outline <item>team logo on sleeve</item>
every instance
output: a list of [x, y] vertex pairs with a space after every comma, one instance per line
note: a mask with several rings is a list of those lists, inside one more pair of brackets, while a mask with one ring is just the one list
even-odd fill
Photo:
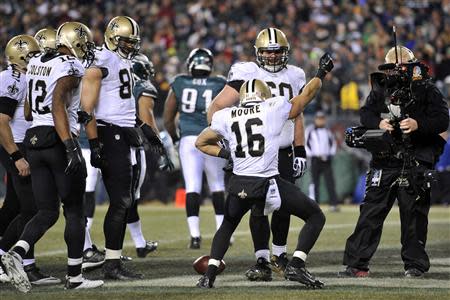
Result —
[[7, 90], [10, 95], [14, 95], [18, 93], [19, 91], [18, 87], [17, 86], [15, 81], [13, 84], [7, 87]]
[[78, 70], [74, 67], [73, 62], [70, 62], [71, 67], [70, 68], [68, 71], [68, 75], [77, 75], [79, 74], [79, 70]]

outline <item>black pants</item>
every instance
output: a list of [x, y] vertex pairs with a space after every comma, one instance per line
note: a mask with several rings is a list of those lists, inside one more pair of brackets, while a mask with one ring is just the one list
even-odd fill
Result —
[[[249, 222], [250, 227], [254, 243], [255, 252], [259, 250], [269, 249], [268, 243], [270, 234], [268, 216], [251, 216]], [[274, 211], [272, 217], [270, 227], [273, 236], [272, 243], [278, 246], [283, 246], [287, 244], [287, 239], [289, 231], [290, 221], [290, 214], [282, 211]], [[289, 182], [295, 183], [295, 179], [293, 177], [293, 152], [292, 147], [287, 147], [289, 148], [279, 149], [279, 155], [278, 168], [280, 175], [280, 177]], [[254, 237], [259, 236], [267, 236], [267, 241], [260, 240], [260, 242], [256, 242]]]
[[323, 173], [325, 181], [326, 187], [328, 191], [330, 205], [337, 205], [337, 198], [335, 190], [335, 182], [333, 174], [332, 166], [332, 162], [331, 158], [326, 160], [322, 160], [321, 158], [317, 157], [312, 157], [311, 163], [311, 167], [312, 179], [314, 186], [314, 193], [316, 202], [320, 204], [320, 197], [319, 193], [320, 187], [320, 178]]
[[0, 236], [2, 236], [13, 219], [18, 215], [20, 210], [20, 206], [17, 195], [15, 191], [11, 177], [11, 175], [8, 171], [6, 174], [6, 194], [3, 203], [2, 207], [0, 209]]
[[[19, 212], [11, 222], [4, 232], [3, 237], [0, 241], [0, 249], [7, 251], [16, 243], [20, 235], [21, 235], [26, 224], [36, 213], [37, 209], [36, 208], [35, 201], [32, 190], [31, 180], [30, 176], [25, 177], [19, 176], [19, 175], [14, 163], [10, 159], [8, 154], [4, 148], [0, 146], [0, 161], [7, 171], [8, 173], [7, 195], [9, 193], [15, 195], [15, 200], [19, 207]], [[17, 145], [26, 158], [26, 148], [20, 143]], [[34, 251], [32, 247], [25, 258], [34, 258]]]
[[[325, 223], [325, 217], [317, 203], [301, 192], [295, 185], [280, 178], [277, 178], [277, 183], [281, 199], [281, 204], [280, 211], [285, 214], [294, 215], [305, 221], [305, 224], [299, 234], [296, 250], [308, 253], [314, 245]], [[229, 246], [229, 242], [232, 235], [244, 215], [259, 201], [265, 201], [265, 197], [262, 199], [242, 199], [229, 193], [225, 203], [224, 221], [216, 233], [213, 240], [210, 257], [214, 259], [221, 260], [224, 256]], [[252, 237], [258, 239], [260, 234]]]
[[[353, 234], [347, 240], [343, 261], [344, 265], [364, 270], [369, 270], [369, 262], [375, 252], [380, 241], [384, 221], [397, 198], [399, 204], [401, 227], [401, 256], [404, 263], [405, 270], [414, 267], [422, 271], [428, 271], [430, 264], [425, 248], [427, 236], [428, 214], [430, 206], [430, 195], [429, 190], [422, 190], [422, 184], [413, 178], [409, 178], [410, 184], [407, 188], [394, 183], [399, 177], [401, 168], [395, 169], [383, 169], [378, 187], [376, 178], [380, 175], [375, 169], [371, 168], [366, 179], [366, 192], [364, 200], [360, 207], [360, 215]], [[426, 167], [420, 167], [416, 170], [410, 170], [410, 174], [422, 174]]]
[[31, 169], [32, 188], [38, 210], [35, 216], [27, 223], [19, 240], [25, 240], [28, 244], [33, 245], [44, 235], [46, 231], [56, 223], [59, 215], [60, 201], [63, 203], [63, 210], [66, 222], [65, 226], [64, 237], [67, 246], [69, 258], [78, 259], [82, 257], [85, 230], [85, 226], [83, 212], [83, 194], [85, 189], [86, 179], [86, 171], [85, 167], [76, 174], [66, 175], [64, 171], [67, 165], [67, 162], [64, 145], [59, 141], [54, 146], [43, 149], [27, 149], [27, 156]]
[[105, 217], [104, 225], [105, 243], [106, 248], [112, 250], [121, 250], [123, 246], [123, 242], [125, 233], [128, 209], [133, 205], [133, 170], [131, 162], [131, 152], [130, 147], [121, 128], [116, 126], [98, 126], [98, 136], [99, 140], [103, 145], [104, 156], [107, 162], [107, 166], [101, 170], [104, 183], [110, 199], [109, 207]]

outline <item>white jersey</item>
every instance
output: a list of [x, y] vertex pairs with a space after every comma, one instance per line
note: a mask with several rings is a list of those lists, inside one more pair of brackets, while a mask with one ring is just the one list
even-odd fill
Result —
[[[232, 65], [228, 75], [228, 82], [238, 80], [246, 81], [252, 79], [257, 79], [265, 81], [271, 89], [272, 97], [279, 96], [283, 97], [286, 101], [291, 99], [295, 96], [299, 94], [306, 82], [305, 73], [301, 68], [292, 65], [288, 65], [278, 72], [274, 73], [269, 72], [259, 66], [253, 62], [242, 62]], [[279, 138], [280, 140], [280, 148], [285, 148], [291, 146], [294, 139], [294, 120], [287, 120]]]
[[234, 164], [233, 169], [233, 173], [237, 175], [264, 177], [270, 177], [279, 174], [278, 169], [278, 162], [279, 136], [288, 117], [292, 105], [284, 97], [276, 96], [253, 106], [243, 107], [236, 107], [226, 108], [216, 112], [213, 116], [210, 128], [222, 136], [229, 141], [232, 159]]
[[5, 70], [0, 73], [0, 101], [3, 101], [3, 97], [11, 99], [17, 101], [16, 109], [14, 115], [10, 121], [10, 125], [15, 143], [22, 143], [25, 136], [25, 132], [30, 126], [31, 122], [26, 121], [24, 117], [24, 105], [26, 96], [27, 86], [25, 75], [18, 72], [9, 67], [9, 68]]
[[134, 127], [136, 122], [136, 113], [135, 100], [133, 94], [133, 89], [134, 83], [132, 69], [132, 62], [119, 56], [118, 54], [103, 47], [104, 48], [97, 48], [95, 52], [95, 60], [91, 67], [99, 68], [104, 75], [101, 84], [99, 99], [95, 112], [96, 119], [122, 127]]
[[[29, 90], [28, 98], [31, 106], [33, 118], [31, 127], [44, 126], [54, 126], [54, 122], [52, 114], [52, 103], [54, 90], [59, 79], [68, 76], [82, 77], [84, 74], [84, 68], [81, 62], [76, 58], [71, 56], [59, 53], [55, 54], [40, 55], [33, 57], [28, 64], [26, 76]], [[79, 125], [77, 121], [77, 112], [80, 106], [80, 93], [81, 83], [77, 88], [73, 90], [70, 96], [70, 102], [67, 106], [68, 119], [71, 132], [79, 136]]]

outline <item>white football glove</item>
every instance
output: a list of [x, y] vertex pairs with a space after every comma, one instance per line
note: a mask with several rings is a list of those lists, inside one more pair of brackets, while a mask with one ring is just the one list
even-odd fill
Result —
[[305, 173], [307, 169], [307, 159], [302, 157], [295, 157], [293, 161], [293, 169], [294, 171], [293, 176], [296, 180], [297, 179], [303, 176]]

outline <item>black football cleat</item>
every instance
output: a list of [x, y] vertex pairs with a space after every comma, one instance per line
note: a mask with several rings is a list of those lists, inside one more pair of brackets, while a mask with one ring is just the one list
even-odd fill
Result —
[[23, 267], [31, 284], [36, 285], [50, 285], [57, 284], [61, 283], [61, 280], [52, 276], [46, 275], [40, 272], [39, 267], [38, 269], [34, 263]]
[[406, 270], [404, 274], [406, 278], [419, 278], [423, 276], [424, 274], [425, 273], [416, 268], [410, 268]]
[[282, 253], [282, 254], [278, 256], [274, 255], [271, 256], [271, 266], [273, 271], [279, 274], [283, 275], [286, 267], [289, 262], [286, 253]]
[[200, 249], [201, 245], [201, 237], [191, 237], [191, 239], [189, 247], [191, 249]]
[[135, 273], [125, 268], [122, 261], [118, 259], [114, 259], [112, 260], [105, 260], [105, 262], [103, 266], [104, 277], [105, 279], [122, 280], [131, 280], [142, 279], [144, 275], [136, 273]]
[[137, 256], [141, 258], [148, 256], [146, 255], [156, 250], [158, 246], [158, 242], [154, 241], [146, 241], [146, 243], [145, 247], [141, 248], [136, 248]]
[[257, 263], [248, 270], [246, 271], [245, 275], [249, 281], [272, 281], [272, 271], [269, 265], [269, 262], [265, 259], [260, 257], [259, 259], [258, 257]]
[[82, 267], [83, 271], [89, 271], [93, 270], [102, 266], [105, 260], [105, 254], [104, 252], [99, 250], [95, 245], [92, 245], [92, 248], [89, 248], [83, 251], [83, 256]]
[[296, 268], [298, 267], [293, 267], [292, 265], [288, 264], [286, 267], [284, 274], [286, 280], [295, 281], [299, 282], [307, 286], [307, 287], [315, 289], [318, 288], [318, 289], [323, 288], [324, 284], [323, 282], [317, 279], [304, 267]]
[[214, 281], [216, 280], [208, 278], [208, 276], [206, 274], [201, 277], [200, 278], [197, 282], [196, 287], [201, 288], [214, 288]]

